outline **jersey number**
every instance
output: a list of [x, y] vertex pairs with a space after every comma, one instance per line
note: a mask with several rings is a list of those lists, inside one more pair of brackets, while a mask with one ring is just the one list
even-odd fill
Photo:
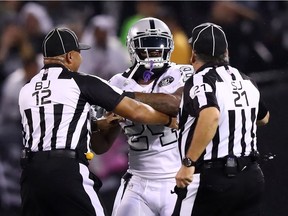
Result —
[[242, 91], [241, 93], [237, 91], [233, 91], [232, 93], [233, 93], [235, 97], [234, 98], [234, 105], [237, 107], [243, 107], [245, 105], [249, 106], [249, 104], [247, 96], [246, 91]]
[[51, 103], [51, 99], [50, 101], [49, 98], [51, 95], [51, 90], [49, 88], [50, 84], [50, 80], [46, 86], [44, 86], [43, 82], [37, 82], [35, 86], [35, 90], [37, 90], [31, 95], [36, 97], [36, 105], [43, 105]]
[[249, 106], [249, 104], [247, 94], [245, 90], [243, 90], [243, 86], [241, 81], [237, 82], [233, 81], [231, 83], [233, 90], [232, 92], [234, 96], [234, 105], [237, 107]]
[[183, 66], [181, 67], [179, 68], [181, 69], [179, 69], [181, 73], [183, 78], [183, 82], [185, 82], [193, 75], [193, 71], [191, 67]]
[[[177, 131], [174, 129], [164, 130], [163, 132], [163, 127], [156, 126], [140, 125], [129, 125], [131, 126], [126, 126], [124, 129], [126, 134], [130, 137], [130, 141], [129, 144], [131, 149], [135, 151], [144, 151], [149, 149], [149, 145], [153, 140], [158, 139], [161, 144], [161, 146], [166, 146], [173, 143], [177, 142]], [[133, 129], [137, 129], [138, 133], [132, 133], [136, 130]], [[146, 129], [145, 131], [145, 127], [147, 127]]]

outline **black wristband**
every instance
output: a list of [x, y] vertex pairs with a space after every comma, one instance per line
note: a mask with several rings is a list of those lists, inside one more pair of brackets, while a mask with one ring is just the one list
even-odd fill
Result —
[[125, 96], [129, 97], [130, 98], [135, 99], [135, 93], [133, 92], [128, 92], [124, 91], [122, 95]]
[[169, 127], [172, 121], [172, 117], [170, 116], [169, 115], [169, 120], [167, 124], [163, 125]]

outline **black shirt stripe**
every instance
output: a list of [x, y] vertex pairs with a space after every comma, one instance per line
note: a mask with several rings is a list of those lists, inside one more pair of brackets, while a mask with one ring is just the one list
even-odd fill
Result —
[[42, 81], [43, 81], [47, 80], [48, 74], [48, 70], [46, 68], [45, 70], [42, 77]]
[[74, 133], [76, 129], [77, 124], [82, 114], [84, 107], [85, 104], [80, 100], [79, 100], [76, 108], [75, 111], [74, 115], [69, 125], [69, 128], [67, 133], [65, 149], [70, 149], [73, 136]]
[[[253, 152], [255, 149], [255, 140], [256, 134], [254, 132], [254, 124], [253, 125], [251, 129], [251, 137], [252, 139], [251, 144], [251, 148]], [[251, 110], [251, 122], [254, 123], [256, 123], [255, 122], [256, 120], [256, 110], [257, 109], [253, 108]]]
[[220, 140], [219, 133], [219, 127], [217, 127], [216, 133], [212, 141], [213, 144], [212, 149], [212, 159], [214, 159], [218, 158], [218, 149]]
[[241, 111], [242, 125], [242, 129], [241, 134], [242, 132], [241, 142], [242, 150], [241, 155], [244, 156], [246, 148], [245, 136], [246, 132], [246, 120], [245, 111], [243, 108]]
[[230, 110], [228, 111], [229, 121], [229, 132], [228, 151], [229, 155], [233, 155], [234, 154], [233, 151], [234, 141], [235, 125], [235, 110]]
[[44, 107], [40, 107], [39, 109], [40, 121], [40, 139], [38, 145], [38, 150], [41, 151], [43, 150], [43, 139], [45, 135], [46, 128], [45, 123], [45, 118]]
[[25, 116], [26, 116], [29, 128], [29, 134], [28, 145], [30, 149], [32, 147], [33, 139], [33, 135], [32, 137], [33, 131], [33, 122], [31, 109], [26, 109], [28, 110], [24, 110]]
[[51, 144], [51, 148], [52, 150], [56, 149], [57, 134], [59, 127], [60, 124], [62, 119], [63, 109], [64, 105], [62, 104], [55, 104], [54, 107], [54, 128], [52, 130]]
[[79, 144], [77, 149], [82, 148], [81, 151], [83, 152], [87, 152], [87, 135], [88, 133], [87, 126], [89, 119], [89, 113], [87, 113], [87, 118], [83, 125], [83, 126], [81, 130], [80, 137], [81, 142], [80, 140], [81, 143]]

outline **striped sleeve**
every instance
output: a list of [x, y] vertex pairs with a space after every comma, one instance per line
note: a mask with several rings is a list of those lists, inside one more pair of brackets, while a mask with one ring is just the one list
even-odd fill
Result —
[[108, 111], [112, 111], [124, 97], [122, 94], [123, 92], [122, 90], [116, 87], [110, 85], [107, 81], [100, 78], [88, 75], [78, 75], [80, 76], [75, 76], [75, 80], [81, 90], [81, 94], [85, 97], [90, 104], [100, 106], [104, 108]]
[[198, 74], [193, 77], [193, 82], [192, 87], [189, 92], [189, 95], [192, 100], [193, 106], [197, 114], [203, 109], [209, 107], [216, 107], [218, 110], [219, 108], [217, 100], [215, 93], [215, 82], [213, 83], [212, 81], [201, 74]]

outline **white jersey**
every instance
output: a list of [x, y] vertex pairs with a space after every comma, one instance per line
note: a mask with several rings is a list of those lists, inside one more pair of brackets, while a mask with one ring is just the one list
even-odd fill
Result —
[[[129, 168], [128, 170], [131, 174], [139, 176], [143, 178], [153, 179], [174, 178], [181, 164], [177, 142], [178, 135], [177, 134], [177, 130], [162, 126], [136, 124], [129, 120], [127, 120], [120, 124], [128, 138], [129, 150]], [[141, 92], [146, 93], [165, 93], [170, 94], [175, 92], [178, 88], [183, 86], [185, 81], [193, 71], [193, 67], [190, 65], [177, 65], [173, 63], [167, 70], [166, 72], [153, 82], [147, 85], [140, 85], [134, 79], [129, 80], [121, 74], [117, 74], [110, 79], [110, 84], [119, 88], [125, 91]]]

